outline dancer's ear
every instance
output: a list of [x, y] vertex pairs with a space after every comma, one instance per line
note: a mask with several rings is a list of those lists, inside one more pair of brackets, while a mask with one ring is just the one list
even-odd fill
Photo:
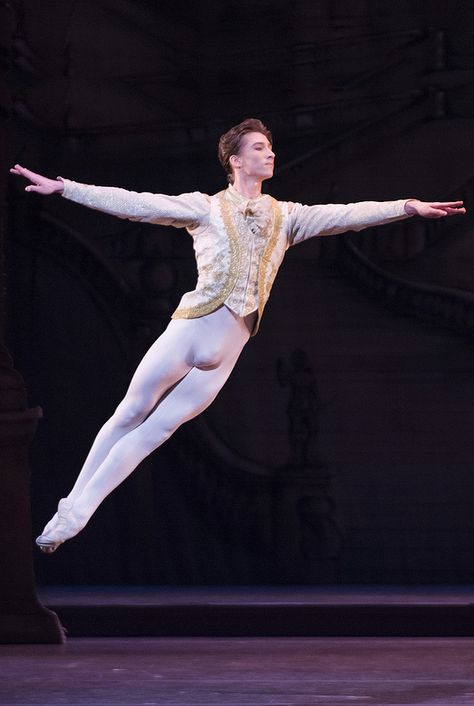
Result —
[[230, 159], [229, 160], [231, 166], [235, 169], [242, 167], [241, 166], [241, 157], [238, 155], [231, 155]]

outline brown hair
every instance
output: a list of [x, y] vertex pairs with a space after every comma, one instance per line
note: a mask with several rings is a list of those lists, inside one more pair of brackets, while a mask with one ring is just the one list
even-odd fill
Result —
[[246, 134], [252, 132], [258, 132], [264, 134], [272, 144], [272, 136], [270, 130], [258, 119], [252, 118], [248, 118], [237, 125], [231, 128], [224, 134], [220, 138], [218, 146], [218, 157], [220, 162], [227, 174], [228, 181], [232, 184], [234, 180], [233, 171], [230, 162], [230, 157], [239, 153], [242, 137]]

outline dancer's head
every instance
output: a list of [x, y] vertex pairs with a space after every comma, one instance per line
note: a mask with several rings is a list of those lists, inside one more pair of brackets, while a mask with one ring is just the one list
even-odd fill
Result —
[[274, 154], [272, 150], [272, 136], [270, 131], [259, 119], [248, 118], [230, 129], [219, 138], [218, 153], [219, 160], [227, 174], [228, 181], [233, 184], [235, 177], [235, 170], [241, 169], [263, 180], [271, 177], [273, 173]]

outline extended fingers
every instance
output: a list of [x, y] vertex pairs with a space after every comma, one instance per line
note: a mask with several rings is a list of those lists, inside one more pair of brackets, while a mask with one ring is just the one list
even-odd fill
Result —
[[445, 216], [462, 215], [466, 213], [466, 210], [463, 205], [463, 200], [458, 201], [442, 202], [431, 202], [427, 204], [429, 210], [426, 216], [433, 218], [441, 218]]
[[447, 207], [444, 209], [447, 215], [462, 215], [466, 213], [466, 209], [463, 207], [457, 207], [453, 208], [449, 207]]
[[440, 205], [433, 207], [438, 211], [444, 215], [449, 215], [447, 216], [456, 215], [462, 215], [466, 213], [466, 209], [462, 206], [463, 202], [453, 202], [438, 204]]
[[460, 200], [459, 201], [441, 202], [432, 202], [430, 205], [435, 208], [439, 208], [443, 209], [450, 208], [458, 208], [463, 206], [463, 202], [464, 201]]
[[15, 174], [22, 175], [23, 177], [28, 170], [20, 165], [19, 164], [15, 164], [10, 170], [10, 172]]
[[44, 177], [18, 164], [16, 164], [10, 171], [10, 172], [24, 177], [35, 183], [39, 183]]

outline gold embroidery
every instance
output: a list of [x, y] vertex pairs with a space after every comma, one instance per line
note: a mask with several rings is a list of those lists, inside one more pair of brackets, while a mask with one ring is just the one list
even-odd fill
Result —
[[[231, 192], [230, 199], [226, 198], [227, 190], [218, 193], [221, 217], [228, 240], [230, 260], [227, 267], [225, 254], [219, 253], [212, 265], [198, 266], [201, 273], [210, 266], [217, 282], [214, 280], [219, 289], [218, 293], [211, 296], [208, 301], [188, 307], [180, 307], [173, 313], [172, 318], [195, 318], [210, 313], [227, 300], [242, 272], [242, 244], [246, 242], [249, 227], [243, 214], [239, 211], [234, 211], [231, 205], [235, 201]], [[275, 276], [282, 258], [285, 248], [276, 248], [281, 229], [282, 219], [281, 207], [277, 200], [271, 198], [271, 233], [260, 257], [257, 274], [258, 317], [251, 335], [253, 336], [257, 333], [264, 308], [269, 296]], [[224, 283], [220, 286], [219, 277], [223, 277]], [[205, 296], [205, 292], [200, 289], [200, 296]], [[197, 293], [196, 289], [188, 294]]]
[[257, 274], [262, 251], [266, 243], [268, 233], [261, 232], [258, 228], [256, 233], [252, 228], [242, 210], [233, 209], [233, 217], [238, 233], [241, 246], [241, 256], [234, 286], [226, 300], [226, 304], [238, 315], [243, 316], [251, 312], [257, 305], [258, 300], [257, 283]]
[[227, 273], [222, 265], [222, 257], [216, 261], [215, 273], [218, 277], [222, 272], [226, 278], [217, 295], [202, 304], [193, 306], [189, 308], [179, 308], [173, 313], [172, 318], [194, 318], [205, 315], [213, 311], [226, 300], [232, 289], [238, 276], [241, 263], [241, 251], [239, 239], [238, 230], [233, 219], [230, 206], [225, 197], [225, 191], [221, 191], [216, 195], [219, 199], [220, 209], [225, 231], [228, 237], [228, 241], [230, 253], [230, 262]]
[[[282, 219], [281, 209], [277, 201], [272, 198], [273, 224], [272, 232], [261, 258], [258, 275], [258, 318], [252, 336], [257, 332], [264, 308], [270, 293], [279, 263], [272, 262], [272, 256], [275, 250], [275, 246], [280, 232]], [[272, 266], [271, 272], [267, 274], [267, 268], [268, 264]]]

